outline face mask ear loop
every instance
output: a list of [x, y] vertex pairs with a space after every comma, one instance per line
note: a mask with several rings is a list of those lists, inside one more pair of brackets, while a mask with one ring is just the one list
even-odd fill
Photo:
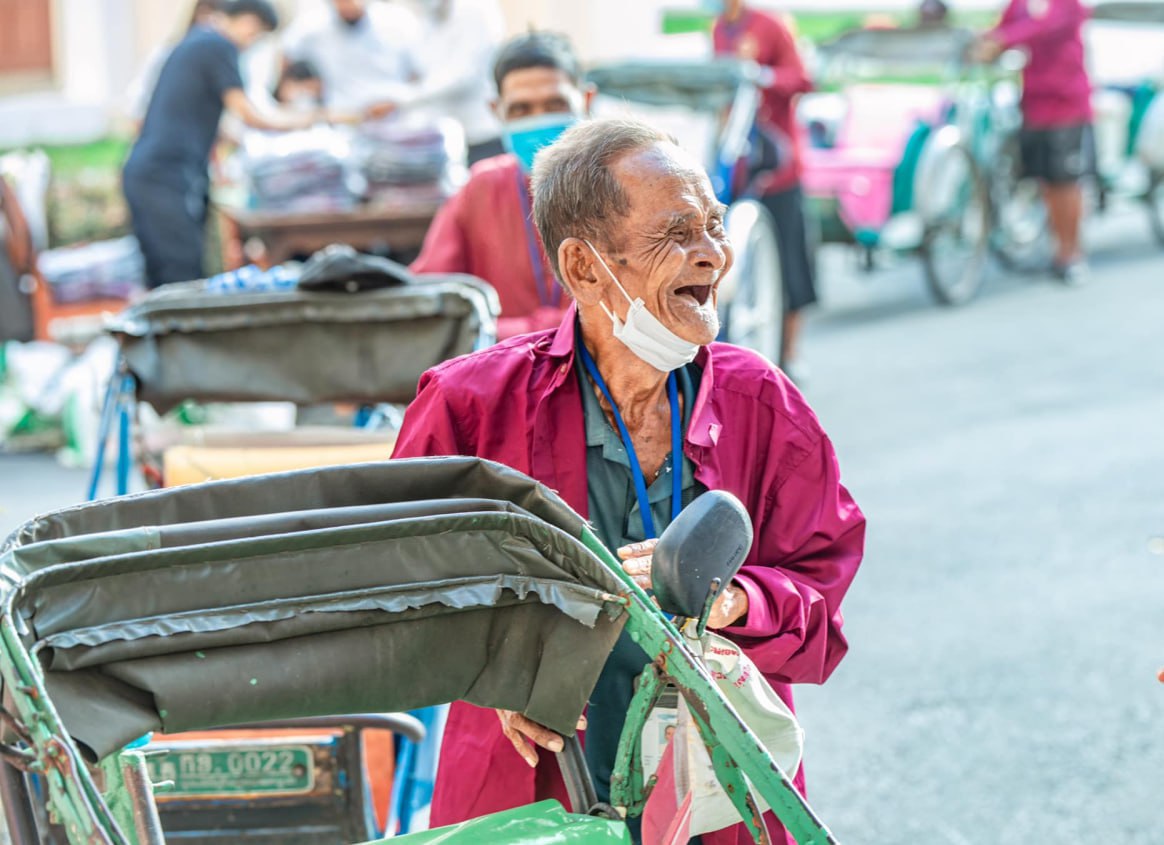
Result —
[[[607, 273], [615, 284], [626, 300], [633, 306], [634, 302], [622, 286], [617, 277], [610, 269], [596, 249], [587, 239], [582, 239], [585, 244], [590, 248], [599, 263]], [[620, 322], [612, 311], [608, 309], [605, 303], [600, 303], [600, 306], [611, 320], [616, 325]]]

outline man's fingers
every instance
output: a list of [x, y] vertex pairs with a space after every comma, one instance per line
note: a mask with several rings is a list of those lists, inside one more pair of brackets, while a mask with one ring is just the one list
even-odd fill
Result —
[[537, 745], [552, 752], [560, 752], [564, 746], [564, 742], [561, 736], [547, 728], [533, 721], [521, 714], [515, 713], [510, 720], [510, 726], [531, 740]]
[[636, 557], [649, 556], [657, 544], [657, 538], [630, 544], [622, 547], [617, 550], [617, 554], [621, 559], [625, 560]]
[[647, 556], [645, 557], [635, 557], [627, 559], [623, 562], [622, 567], [625, 573], [633, 576], [642, 575], [648, 575], [651, 569], [652, 557]]
[[537, 753], [528, 743], [525, 737], [518, 731], [507, 725], [503, 725], [503, 731], [509, 739], [518, 753], [530, 767], [536, 767], [538, 760]]

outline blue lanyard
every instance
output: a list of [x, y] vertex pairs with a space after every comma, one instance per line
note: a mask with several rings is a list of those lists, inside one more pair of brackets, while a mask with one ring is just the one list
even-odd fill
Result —
[[522, 210], [522, 217], [525, 228], [527, 248], [535, 279], [535, 283], [539, 300], [543, 306], [560, 307], [562, 292], [556, 281], [547, 282], [545, 271], [545, 264], [540, 243], [533, 228], [531, 207], [523, 173], [518, 169], [517, 174], [517, 187]]
[[[625, 426], [617, 406], [584, 343], [579, 342], [579, 349], [585, 368], [612, 408], [614, 418], [626, 450], [640, 511], [646, 539], [657, 538], [645, 480], [629, 433]], [[671, 508], [672, 521], [676, 518], [682, 509], [682, 428], [676, 376], [673, 371], [668, 378], [668, 390], [671, 418], [672, 449], [671, 456], [672, 491]]]

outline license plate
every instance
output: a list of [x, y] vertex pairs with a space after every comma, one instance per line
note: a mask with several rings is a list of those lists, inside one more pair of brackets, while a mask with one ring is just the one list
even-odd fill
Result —
[[265, 794], [294, 794], [311, 792], [314, 784], [313, 751], [307, 746], [235, 746], [225, 749], [202, 748], [192, 749], [170, 749], [146, 757], [152, 782], [173, 781], [174, 787], [159, 791], [160, 796], [183, 796]]

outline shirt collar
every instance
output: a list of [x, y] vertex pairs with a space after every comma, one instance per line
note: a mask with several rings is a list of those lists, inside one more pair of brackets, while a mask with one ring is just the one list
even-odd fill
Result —
[[[693, 445], [712, 448], [717, 443], [722, 428], [722, 424], [709, 400], [714, 381], [713, 351], [715, 344], [700, 347], [695, 360], [702, 372], [699, 389], [692, 412], [691, 421], [686, 430], [686, 440]], [[554, 387], [558, 387], [571, 371], [575, 353], [577, 314], [577, 304], [571, 301], [544, 354], [551, 358], [562, 360], [562, 365], [558, 367], [559, 378], [555, 379]]]

